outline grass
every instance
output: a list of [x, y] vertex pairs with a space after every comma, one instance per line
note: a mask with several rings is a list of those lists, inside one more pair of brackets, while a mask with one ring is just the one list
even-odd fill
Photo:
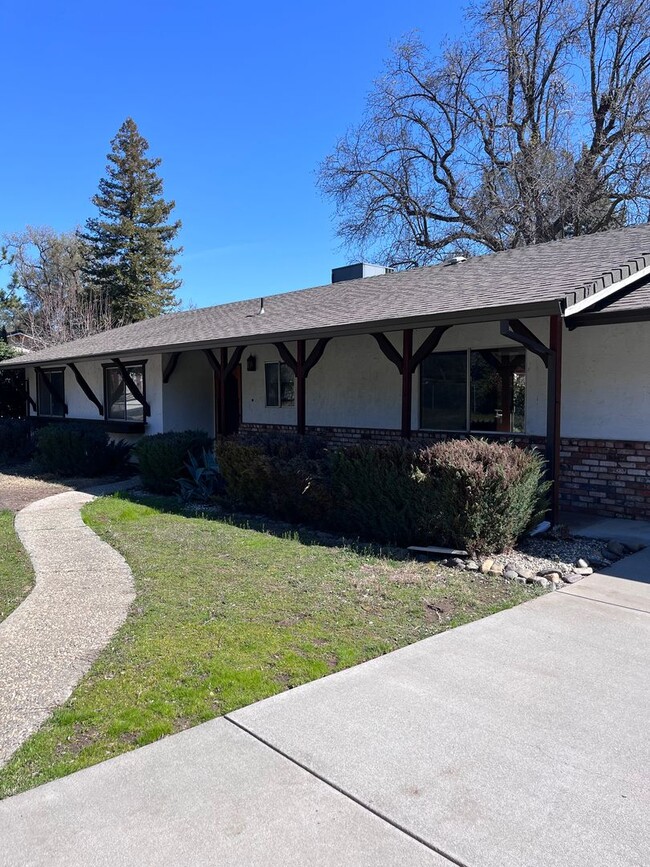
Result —
[[30, 591], [33, 585], [34, 577], [30, 561], [15, 532], [13, 523], [14, 517], [13, 512], [3, 509], [0, 513], [0, 621], [4, 620], [20, 603]]
[[139, 502], [113, 497], [98, 499], [84, 508], [85, 522], [126, 557], [134, 573], [138, 595], [128, 619], [73, 694], [34, 737], [27, 741], [0, 773], [0, 796], [6, 796], [64, 775], [292, 687], [377, 656], [433, 634], [524, 601], [536, 591], [495, 578], [332, 544], [233, 525], [227, 521], [164, 512], [164, 501]]

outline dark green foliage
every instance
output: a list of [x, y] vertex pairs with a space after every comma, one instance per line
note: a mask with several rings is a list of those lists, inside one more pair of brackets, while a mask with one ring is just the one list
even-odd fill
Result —
[[95, 477], [107, 475], [120, 475], [127, 470], [131, 449], [131, 445], [122, 440], [115, 442], [111, 440], [106, 432], [98, 428], [81, 425], [53, 424], [37, 430], [34, 435], [35, 443], [35, 463], [41, 471], [63, 476], [82, 476]]
[[330, 520], [331, 501], [326, 447], [319, 437], [284, 434], [260, 434], [242, 439], [228, 439], [221, 442], [217, 449], [218, 458], [229, 496], [236, 506], [252, 512], [265, 514], [293, 522], [327, 526]]
[[416, 455], [411, 447], [401, 444], [382, 446], [368, 444], [355, 446], [337, 451], [332, 456], [332, 486], [337, 509], [336, 513], [338, 524], [345, 532], [386, 543], [406, 545], [424, 541], [422, 526], [427, 507], [425, 500], [431, 489], [418, 483], [414, 470]]
[[0, 420], [0, 465], [5, 465], [26, 460], [31, 454], [32, 448], [29, 423], [25, 420], [6, 418]]
[[112, 151], [108, 155], [107, 176], [99, 181], [99, 191], [92, 199], [100, 214], [86, 221], [86, 230], [81, 236], [87, 246], [90, 263], [86, 270], [90, 283], [108, 295], [114, 319], [124, 324], [168, 312], [176, 306], [175, 291], [182, 283], [173, 276], [179, 271], [173, 261], [180, 248], [174, 248], [172, 243], [181, 225], [180, 221], [167, 222], [176, 203], [163, 199], [163, 184], [156, 172], [161, 160], [147, 158], [148, 143], [140, 134], [134, 121], [128, 117], [112, 142]]
[[154, 493], [167, 494], [177, 493], [178, 488], [178, 478], [188, 476], [185, 465], [191, 454], [200, 459], [203, 450], [211, 450], [213, 441], [205, 431], [195, 430], [178, 432], [168, 432], [144, 437], [135, 444], [134, 452], [138, 460], [140, 476], [146, 489]]
[[549, 486], [543, 482], [544, 463], [540, 453], [523, 449], [510, 443], [501, 443], [472, 438], [465, 440], [451, 440], [420, 451], [417, 457], [418, 467], [417, 476], [421, 485], [431, 493], [428, 501], [432, 507], [426, 516], [428, 535], [442, 544], [464, 548], [473, 553], [498, 552], [512, 546], [539, 516], [541, 501]]
[[226, 440], [218, 445], [219, 462], [231, 502], [241, 509], [323, 528], [338, 529], [347, 535], [392, 544], [436, 544], [463, 548], [475, 553], [501, 551], [514, 544], [521, 534], [542, 517], [547, 486], [543, 481], [543, 461], [540, 455], [509, 444], [479, 440], [455, 440], [420, 449], [405, 443], [387, 446], [364, 444], [328, 452], [319, 439], [277, 434]]

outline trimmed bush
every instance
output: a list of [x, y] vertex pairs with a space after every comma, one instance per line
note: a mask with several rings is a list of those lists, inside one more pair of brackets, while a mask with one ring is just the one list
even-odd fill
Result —
[[23, 461], [30, 457], [33, 450], [30, 435], [30, 426], [28, 421], [6, 418], [0, 420], [0, 465]]
[[178, 478], [187, 476], [186, 463], [191, 455], [200, 460], [203, 450], [212, 449], [213, 441], [204, 430], [188, 430], [180, 432], [170, 432], [146, 436], [139, 440], [133, 448], [138, 460], [140, 474], [145, 488], [153, 493], [166, 494], [175, 494], [178, 489]]
[[330, 520], [331, 500], [327, 462], [327, 451], [323, 441], [319, 437], [268, 433], [224, 440], [216, 446], [219, 463], [229, 496], [234, 505], [245, 510], [299, 523], [327, 526]]
[[35, 445], [35, 464], [42, 471], [65, 476], [85, 476], [92, 477], [123, 474], [127, 469], [131, 446], [123, 440], [116, 442], [111, 441], [107, 433], [102, 429], [80, 425], [53, 424], [36, 430], [34, 435]]
[[416, 452], [405, 444], [384, 446], [365, 444], [338, 450], [331, 456], [332, 486], [336, 508], [337, 525], [345, 532], [385, 543], [407, 545], [425, 541], [422, 531], [426, 523], [427, 499], [430, 495], [430, 487], [419, 484], [415, 472]]
[[419, 483], [431, 493], [427, 500], [432, 508], [424, 517], [427, 536], [441, 544], [464, 548], [474, 554], [485, 552], [499, 552], [514, 545], [519, 537], [539, 519], [544, 509], [543, 500], [549, 486], [543, 481], [544, 461], [540, 453], [523, 449], [510, 443], [502, 443], [470, 438], [439, 443], [420, 451], [417, 456]]

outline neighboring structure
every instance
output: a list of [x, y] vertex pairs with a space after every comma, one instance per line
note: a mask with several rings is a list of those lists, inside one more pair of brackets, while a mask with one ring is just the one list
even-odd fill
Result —
[[94, 419], [112, 433], [132, 435], [198, 427], [219, 434], [265, 429], [319, 431], [335, 442], [408, 438], [424, 441], [473, 433], [545, 447], [562, 507], [650, 519], [650, 224], [595, 235], [557, 241], [419, 269], [346, 280], [345, 269], [337, 271], [338, 282], [316, 288], [162, 316], [3, 362], [26, 370], [28, 412], [37, 422]]

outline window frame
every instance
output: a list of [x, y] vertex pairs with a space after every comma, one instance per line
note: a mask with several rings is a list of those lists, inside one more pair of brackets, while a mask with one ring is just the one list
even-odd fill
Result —
[[[419, 430], [435, 433], [446, 433], [452, 435], [471, 435], [495, 437], [516, 437], [527, 436], [526, 428], [528, 412], [528, 390], [526, 389], [523, 418], [523, 431], [487, 431], [476, 430], [471, 427], [472, 408], [471, 403], [471, 356], [473, 352], [487, 351], [496, 352], [511, 349], [511, 347], [502, 345], [501, 346], [473, 347], [457, 350], [446, 350], [434, 351], [431, 355], [459, 352], [465, 352], [466, 356], [466, 421], [465, 428], [461, 430], [453, 430], [442, 428], [423, 426], [422, 421], [423, 414], [422, 397], [423, 371], [422, 362], [419, 366], [418, 410], [419, 422]], [[519, 352], [524, 354], [524, 364], [526, 380], [528, 384], [529, 362], [530, 354], [526, 348], [522, 346]]]
[[[125, 415], [119, 418], [114, 417], [109, 414], [110, 409], [109, 396], [107, 385], [108, 373], [113, 370], [120, 372], [119, 366], [109, 362], [102, 365], [103, 371], [103, 387], [104, 419], [106, 422], [132, 424], [138, 425], [146, 423], [146, 412], [145, 407], [141, 404], [142, 417], [137, 419], [129, 419], [126, 415], [126, 395], [129, 390], [124, 383], [125, 399]], [[124, 367], [130, 372], [132, 368], [141, 367], [142, 371], [142, 386], [141, 390], [145, 400], [147, 395], [146, 382], [146, 367], [147, 359], [128, 362], [124, 362]]]
[[[36, 386], [37, 414], [39, 417], [50, 418], [65, 418], [67, 414], [66, 411], [65, 386], [65, 366], [59, 366], [50, 368], [44, 368], [36, 372]], [[60, 373], [62, 376], [62, 391], [61, 395], [62, 401], [61, 413], [44, 412], [42, 406], [42, 388], [45, 388], [50, 404], [50, 410], [52, 407], [52, 403], [54, 399], [46, 387], [41, 384], [40, 378], [53, 373]]]
[[[288, 364], [282, 361], [264, 362], [264, 378], [265, 400], [265, 408], [278, 409], [294, 407], [296, 405], [295, 388], [295, 375]], [[289, 371], [293, 380], [294, 391], [293, 389], [294, 396], [292, 401], [282, 402], [282, 387], [281, 368], [283, 367]], [[268, 403], [267, 371], [270, 366], [276, 368], [277, 374], [277, 386], [278, 402], [274, 404]]]

